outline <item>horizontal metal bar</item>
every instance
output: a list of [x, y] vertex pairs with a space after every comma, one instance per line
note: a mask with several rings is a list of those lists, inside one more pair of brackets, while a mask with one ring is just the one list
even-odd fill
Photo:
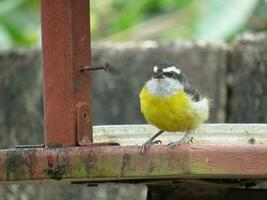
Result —
[[[204, 124], [192, 132], [193, 142], [195, 144], [215, 144], [238, 145], [256, 144], [259, 145], [267, 145], [267, 124]], [[111, 125], [107, 126], [93, 126], [94, 140], [96, 143], [101, 142], [114, 142], [118, 143], [123, 146], [128, 145], [139, 145], [143, 143], [158, 131], [158, 129], [150, 125]], [[157, 137], [165, 144], [175, 141], [179, 140], [185, 133], [179, 132], [165, 132], [161, 136]]]
[[167, 179], [192, 178], [267, 178], [267, 145], [244, 145], [240, 146], [226, 145], [194, 145], [181, 145], [173, 149], [167, 150], [166, 145], [156, 145], [152, 147], [143, 155], [139, 155], [139, 146], [128, 146], [124, 147], [116, 146], [79, 147], [57, 148], [48, 148], [5, 150], [0, 150], [0, 181], [4, 182], [13, 181], [30, 181], [37, 180], [41, 181], [50, 180], [63, 180], [68, 182], [77, 181], [95, 181], [112, 180], [117, 181], [124, 180], [138, 180], [142, 183], [142, 179]]
[[[267, 146], [266, 142], [267, 132], [267, 124], [208, 124], [202, 126], [194, 132], [194, 143], [181, 145], [171, 149], [167, 149], [166, 145], [155, 145], [150, 147], [144, 154], [140, 155], [140, 145], [128, 146], [101, 146], [79, 147], [55, 148], [24, 148], [0, 150], [0, 182], [27, 181], [65, 180], [57, 183], [75, 182], [78, 181], [94, 182], [113, 181], [124, 181], [136, 180], [136, 182], [142, 182], [145, 180], [157, 180], [187, 178], [210, 178], [267, 179]], [[100, 126], [94, 127], [95, 136], [100, 142], [100, 138], [106, 137], [108, 143], [110, 140], [121, 141], [143, 136], [141, 140], [145, 140], [157, 131], [154, 127], [146, 125], [127, 125], [123, 126]], [[255, 143], [249, 142], [243, 142], [249, 138], [254, 138]], [[209, 138], [214, 136], [214, 140]], [[183, 134], [178, 133], [179, 137]]]

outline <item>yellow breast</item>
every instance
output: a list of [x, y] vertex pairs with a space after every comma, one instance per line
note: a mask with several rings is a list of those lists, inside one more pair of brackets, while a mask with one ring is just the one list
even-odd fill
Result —
[[203, 119], [197, 114], [195, 109], [194, 109], [192, 101], [183, 91], [179, 91], [175, 94], [171, 96], [166, 97], [157, 96], [149, 92], [145, 85], [140, 92], [140, 98], [141, 110], [144, 115], [146, 120], [151, 124], [155, 125], [157, 127], [161, 130], [168, 131], [184, 131], [195, 128], [202, 123]]

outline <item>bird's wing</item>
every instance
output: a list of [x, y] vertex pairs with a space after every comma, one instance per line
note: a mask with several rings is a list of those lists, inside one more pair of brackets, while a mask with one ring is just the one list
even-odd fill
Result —
[[200, 95], [197, 90], [190, 85], [188, 84], [187, 83], [184, 87], [184, 92], [190, 96], [192, 100], [196, 102], [200, 101]]

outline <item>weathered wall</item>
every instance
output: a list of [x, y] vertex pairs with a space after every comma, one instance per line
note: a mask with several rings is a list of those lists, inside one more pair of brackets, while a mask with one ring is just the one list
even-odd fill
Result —
[[8, 147], [12, 146], [13, 148], [17, 143], [32, 144], [41, 143], [43, 138], [42, 131], [43, 133], [42, 92], [42, 81], [40, 63], [40, 52], [33, 49], [11, 49], [13, 50], [1, 51], [0, 54], [0, 125], [0, 148]]
[[[250, 36], [250, 39], [240, 39], [231, 45], [219, 43], [215, 44], [180, 42], [169, 44], [160, 44], [153, 42], [118, 44], [101, 44], [93, 45], [92, 55], [94, 64], [109, 62], [113, 67], [111, 73], [99, 72], [93, 72], [94, 124], [115, 124], [144, 123], [144, 119], [139, 110], [138, 95], [140, 88], [151, 75], [152, 67], [157, 62], [169, 62], [179, 65], [188, 77], [199, 90], [213, 100], [214, 107], [212, 108], [210, 121], [215, 122], [263, 122], [267, 123], [267, 66], [267, 33]], [[41, 61], [40, 51], [32, 49], [14, 49], [10, 50], [0, 51], [0, 148], [13, 147], [18, 144], [34, 144], [43, 142], [42, 84]], [[39, 186], [7, 185], [0, 185], [0, 199], [53, 199], [62, 199], [67, 195], [69, 199], [88, 199], [88, 196], [97, 199], [125, 199], [125, 191], [130, 195], [126, 198], [140, 199], [144, 197], [145, 186], [126, 186], [122, 188], [111, 188], [107, 187], [95, 189], [75, 186], [59, 186], [43, 185]], [[112, 197], [108, 194], [113, 190]]]
[[228, 112], [227, 120], [228, 122], [259, 123], [267, 123], [267, 34], [265, 33], [255, 35], [251, 34], [247, 34], [243, 37], [238, 39], [233, 45], [233, 52], [230, 60], [228, 74], [229, 79], [228, 92], [229, 96], [228, 99], [227, 114]]
[[29, 185], [21, 185], [9, 184], [7, 185], [0, 185], [0, 199], [3, 200], [65, 200], [126, 200], [142, 200], [146, 199], [146, 189], [144, 185], [132, 185], [128, 184], [120, 185], [100, 185], [96, 187], [88, 187], [85, 185], [55, 185], [51, 184]]
[[[159, 44], [155, 42], [143, 42], [141, 43], [107, 44], [94, 45], [92, 52], [93, 64], [108, 62], [112, 65], [112, 69], [110, 73], [100, 72], [102, 71], [93, 72], [93, 92], [94, 124], [123, 124], [146, 123], [140, 111], [138, 94], [142, 86], [151, 76], [153, 67], [156, 63], [163, 62], [167, 62], [176, 64], [184, 71], [188, 78], [199, 90], [204, 95], [208, 96], [212, 101], [214, 105], [211, 109], [210, 122], [223, 122], [225, 118], [226, 88], [226, 71], [227, 57], [231, 48], [225, 44], [207, 44], [186, 42], [186, 43]], [[2, 72], [0, 76], [1, 91], [0, 106], [0, 147], [4, 148], [14, 146], [19, 143], [26, 144], [42, 143], [43, 139], [42, 79], [41, 58], [39, 50], [27, 49], [14, 49], [0, 52], [0, 71]]]

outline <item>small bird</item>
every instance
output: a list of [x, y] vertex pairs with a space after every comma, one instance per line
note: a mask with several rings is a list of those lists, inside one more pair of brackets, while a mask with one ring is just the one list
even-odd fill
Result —
[[178, 131], [182, 132], [186, 132], [182, 139], [176, 142], [169, 143], [168, 148], [181, 144], [189, 143], [192, 138], [189, 138], [191, 131], [207, 120], [209, 115], [209, 102], [207, 98], [200, 96], [196, 89], [191, 86], [186, 79], [185, 76], [177, 66], [170, 64], [162, 63], [154, 66], [152, 77], [142, 88], [139, 96], [140, 100], [141, 111], [148, 123], [153, 125], [160, 129], [160, 131], [144, 143], [141, 147], [140, 153], [143, 153], [150, 145], [162, 143], [160, 140], [155, 140], [159, 135], [166, 131], [174, 132]]

